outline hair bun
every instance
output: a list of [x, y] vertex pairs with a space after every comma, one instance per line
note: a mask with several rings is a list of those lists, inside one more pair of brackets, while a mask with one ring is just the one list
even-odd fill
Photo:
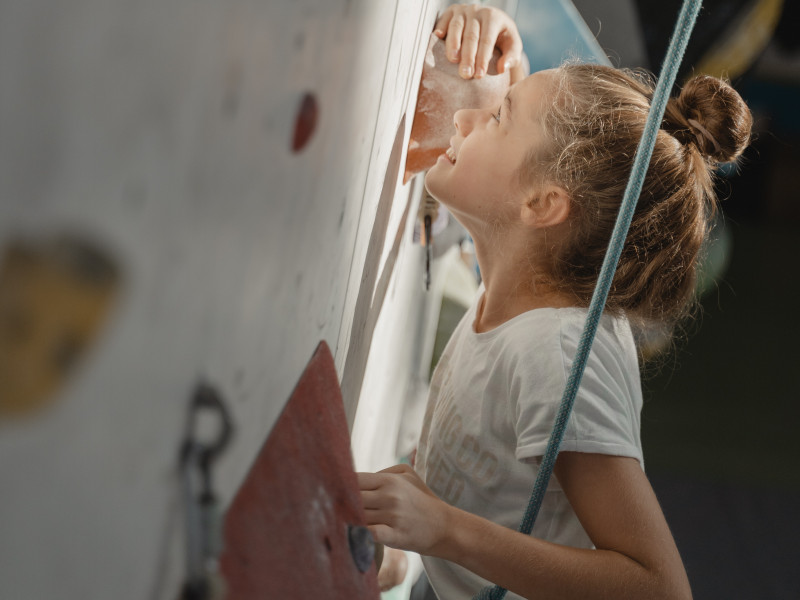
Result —
[[693, 143], [704, 156], [718, 162], [730, 162], [739, 157], [749, 143], [752, 124], [752, 116], [749, 109], [737, 91], [728, 83], [718, 78], [706, 75], [700, 75], [689, 80], [683, 88], [677, 100], [671, 102], [666, 119], [670, 126], [671, 132], [684, 144]]

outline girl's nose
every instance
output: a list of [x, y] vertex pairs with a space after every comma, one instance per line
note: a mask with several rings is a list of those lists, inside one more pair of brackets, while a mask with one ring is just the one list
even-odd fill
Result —
[[455, 112], [454, 117], [454, 124], [456, 129], [462, 136], [468, 134], [473, 128], [481, 112], [480, 110], [474, 109], [462, 109]]

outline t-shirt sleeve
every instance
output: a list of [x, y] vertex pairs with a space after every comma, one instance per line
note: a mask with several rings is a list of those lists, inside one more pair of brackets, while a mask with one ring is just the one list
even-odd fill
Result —
[[[636, 353], [632, 342], [618, 337], [618, 324], [610, 317], [604, 317], [594, 342], [561, 446], [561, 450], [631, 457], [643, 462], [639, 430], [640, 424], [641, 394]], [[520, 460], [529, 460], [544, 454], [555, 420], [583, 326], [583, 320], [559, 318], [545, 324], [535, 344], [528, 341], [518, 354], [518, 359], [511, 374], [511, 398], [517, 438], [516, 456]]]

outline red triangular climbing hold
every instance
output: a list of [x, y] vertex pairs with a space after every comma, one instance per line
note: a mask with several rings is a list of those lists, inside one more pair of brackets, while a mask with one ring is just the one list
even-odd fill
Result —
[[232, 600], [270, 599], [303, 600], [322, 598], [333, 600], [376, 600], [379, 594], [374, 564], [365, 573], [360, 571], [351, 553], [348, 538], [348, 526], [365, 526], [365, 519], [350, 452], [350, 441], [338, 379], [331, 353], [326, 343], [321, 342], [227, 512], [224, 529], [224, 548], [221, 559], [221, 568], [227, 584], [228, 598]]

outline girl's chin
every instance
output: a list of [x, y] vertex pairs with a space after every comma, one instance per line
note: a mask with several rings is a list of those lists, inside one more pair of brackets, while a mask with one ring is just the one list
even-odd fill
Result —
[[431, 196], [441, 202], [443, 197], [449, 196], [448, 189], [452, 182], [452, 178], [456, 175], [453, 169], [454, 165], [444, 153], [438, 157], [436, 162], [425, 174], [424, 184], [426, 189]]
[[442, 174], [449, 168], [453, 166], [453, 165], [450, 161], [445, 154], [440, 154], [433, 166], [429, 168], [426, 172], [425, 179], [426, 185], [431, 177], [435, 178], [439, 175], [436, 174]]
[[436, 191], [438, 188], [436, 180], [436, 168], [435, 166], [425, 173], [424, 184], [426, 190], [428, 194], [435, 198], [437, 197]]

